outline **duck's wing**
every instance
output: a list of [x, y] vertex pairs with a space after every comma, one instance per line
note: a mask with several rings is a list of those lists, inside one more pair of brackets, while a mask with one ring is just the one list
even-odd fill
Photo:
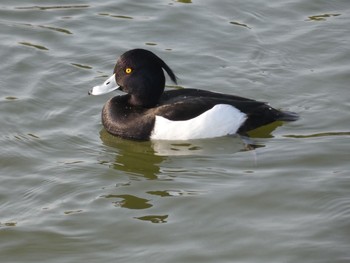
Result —
[[204, 97], [192, 97], [186, 96], [173, 102], [173, 98], [169, 103], [165, 102], [155, 108], [151, 109], [155, 115], [164, 117], [170, 120], [176, 121], [181, 120], [186, 120], [194, 118], [207, 111], [217, 105], [221, 104], [230, 105], [234, 107], [240, 111], [248, 115], [258, 110], [259, 107], [266, 105], [264, 102], [252, 101], [254, 100], [242, 101], [222, 98]]
[[203, 90], [197, 89], [179, 89], [175, 90], [169, 90], [163, 93], [162, 97], [161, 98], [161, 103], [169, 103], [183, 100], [189, 97], [192, 98], [210, 98], [223, 99], [227, 100], [228, 99], [234, 101], [257, 101], [255, 100], [246, 98], [238, 96], [220, 93]]
[[264, 102], [254, 100], [236, 96], [210, 92], [201, 90], [188, 90], [190, 91], [184, 90], [166, 92], [162, 98], [160, 105], [156, 108], [152, 109], [153, 114], [175, 121], [182, 120], [188, 120], [196, 117], [207, 111], [217, 105], [222, 104], [231, 105], [243, 113], [246, 114], [247, 118], [240, 128], [238, 132], [243, 133], [279, 120], [284, 121], [295, 121], [298, 117], [295, 113], [289, 112], [284, 112], [273, 108]]

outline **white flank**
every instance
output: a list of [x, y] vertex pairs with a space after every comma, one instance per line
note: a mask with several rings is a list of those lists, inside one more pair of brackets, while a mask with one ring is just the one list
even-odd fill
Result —
[[184, 121], [172, 121], [160, 116], [156, 116], [155, 124], [151, 139], [160, 140], [181, 140], [198, 139], [218, 137], [236, 133], [239, 128], [247, 118], [246, 114], [243, 113], [231, 105], [224, 104], [220, 104], [215, 106], [211, 109], [192, 119]]

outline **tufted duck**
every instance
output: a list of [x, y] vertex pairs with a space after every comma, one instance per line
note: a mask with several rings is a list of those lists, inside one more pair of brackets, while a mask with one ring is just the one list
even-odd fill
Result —
[[134, 49], [124, 53], [118, 60], [114, 68], [114, 74], [101, 85], [93, 87], [89, 92], [90, 95], [100, 95], [118, 89], [126, 93], [126, 95], [116, 96], [107, 101], [102, 110], [102, 122], [106, 130], [114, 135], [129, 139], [140, 140], [158, 139], [163, 140], [181, 140], [207, 138], [223, 136], [236, 133], [241, 134], [276, 121], [294, 121], [298, 119], [298, 115], [292, 112], [282, 111], [273, 108], [264, 102], [231, 95], [196, 89], [183, 89], [164, 91], [165, 83], [164, 69], [175, 84], [177, 79], [174, 73], [166, 63], [152, 52], [142, 49]]

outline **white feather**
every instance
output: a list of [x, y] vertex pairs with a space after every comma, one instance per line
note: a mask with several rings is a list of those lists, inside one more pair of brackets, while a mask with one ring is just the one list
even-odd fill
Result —
[[230, 105], [224, 104], [218, 104], [209, 110], [192, 119], [184, 121], [172, 121], [160, 116], [156, 116], [154, 129], [151, 135], [151, 139], [160, 140], [181, 140], [198, 139], [218, 137], [236, 133], [239, 128], [247, 118], [246, 114], [240, 111], [236, 108]]

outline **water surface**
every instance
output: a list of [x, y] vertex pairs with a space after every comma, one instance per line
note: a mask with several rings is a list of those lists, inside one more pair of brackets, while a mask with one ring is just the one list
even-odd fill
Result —
[[[0, 5], [0, 53], [1, 61], [0, 132], [0, 262], [298, 262], [349, 262], [350, 202], [349, 128], [350, 36], [349, 1], [236, 1], [149, 1], [140, 3], [128, 1], [31, 1], [3, 1]], [[275, 107], [297, 112], [302, 116], [297, 122], [269, 127], [254, 133], [250, 139], [233, 136], [221, 138], [183, 142], [134, 142], [112, 137], [103, 130], [100, 119], [101, 108], [110, 95], [91, 97], [86, 92], [111, 74], [116, 58], [125, 51], [133, 48], [146, 48], [161, 56], [178, 75], [180, 87], [213, 90], [268, 101]], [[169, 80], [168, 88], [175, 88]]]

